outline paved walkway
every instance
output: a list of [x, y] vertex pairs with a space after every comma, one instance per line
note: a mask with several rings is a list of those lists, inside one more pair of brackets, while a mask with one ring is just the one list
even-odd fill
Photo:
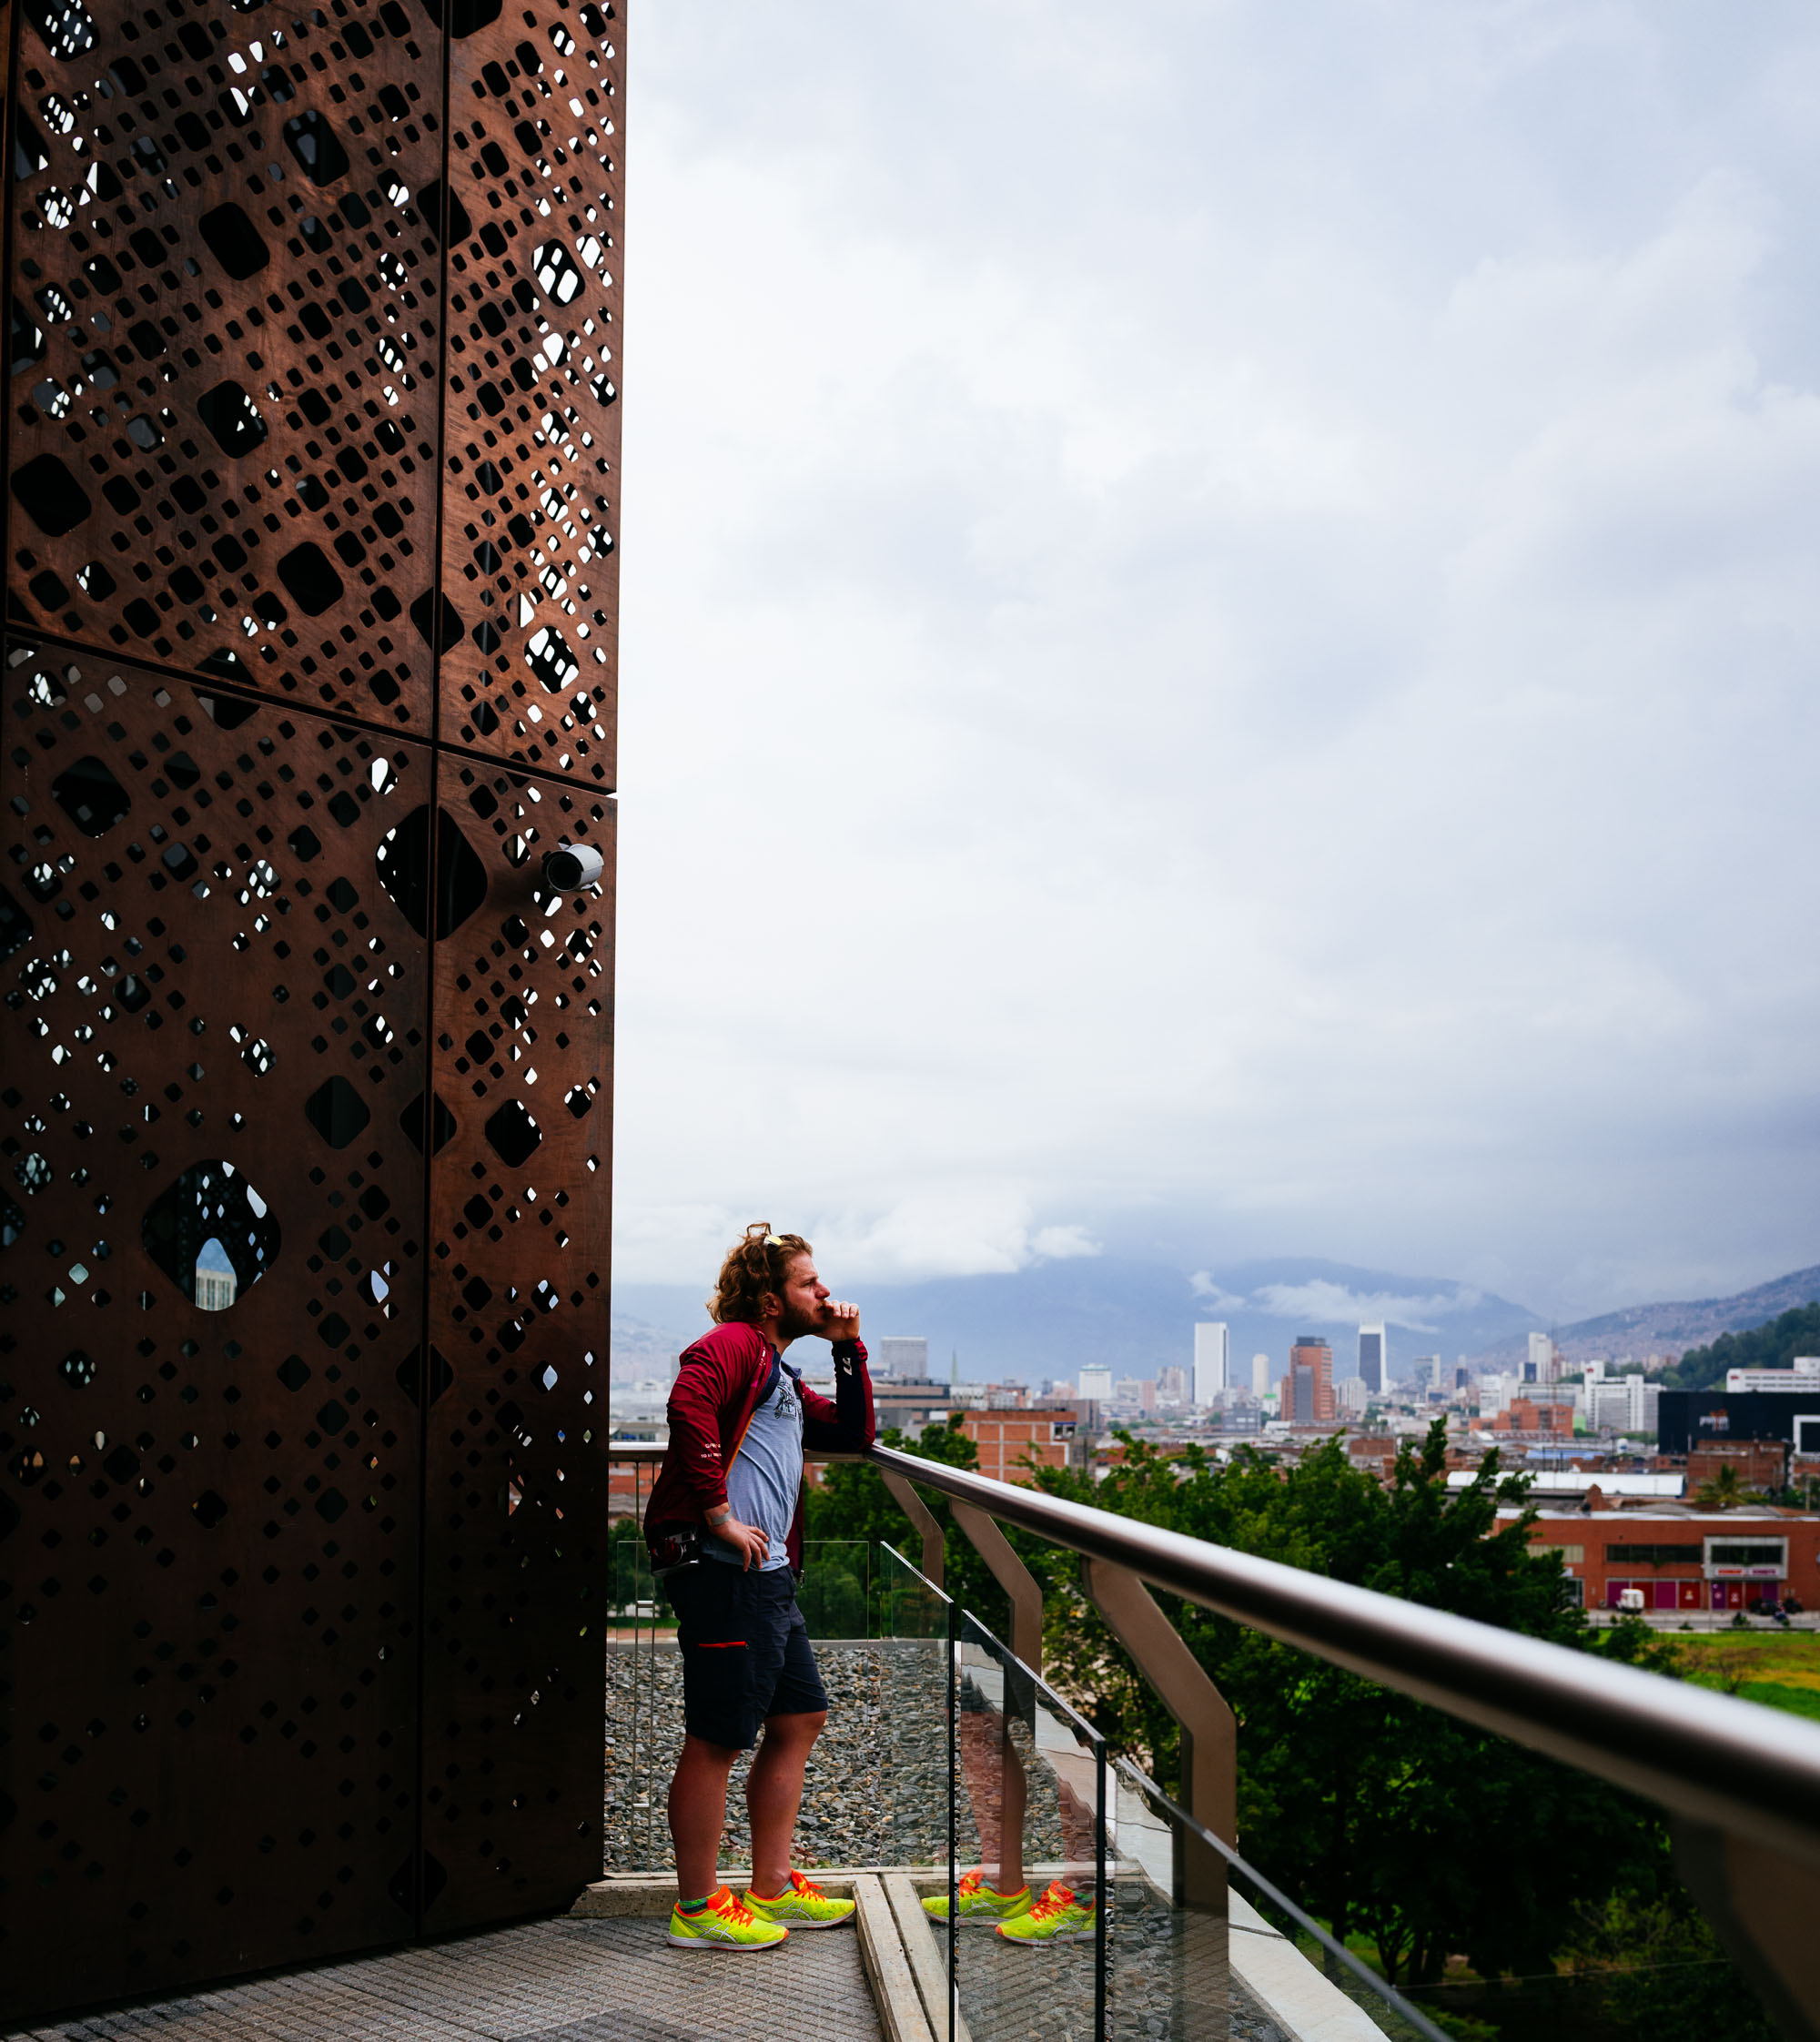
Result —
[[95, 2042], [142, 2036], [167, 2042], [414, 2042], [420, 2038], [484, 2038], [492, 2042], [749, 2042], [753, 2037], [790, 2037], [792, 2042], [883, 2042], [854, 1930], [797, 1935], [776, 1951], [748, 1956], [677, 1951], [664, 1943], [664, 1919], [592, 1920], [564, 1918], [141, 2005], [126, 2010], [14, 2032], [13, 2042]]

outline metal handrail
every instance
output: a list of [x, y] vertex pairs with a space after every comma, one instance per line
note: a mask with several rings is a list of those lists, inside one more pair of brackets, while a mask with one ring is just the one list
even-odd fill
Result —
[[[1660, 1804], [1677, 1815], [1820, 1865], [1820, 1724], [1623, 1665], [903, 1451], [875, 1445], [861, 1455], [814, 1453], [816, 1461], [864, 1459], [1073, 1552], [1127, 1569], [1140, 1580]], [[612, 1460], [660, 1459], [661, 1442], [610, 1442]]]
[[1660, 1803], [1679, 1815], [1820, 1865], [1820, 1726], [1679, 1682], [1189, 1537], [1166, 1529], [876, 1445], [863, 1458], [1067, 1549], [1128, 1570], [1144, 1581], [1371, 1680]]

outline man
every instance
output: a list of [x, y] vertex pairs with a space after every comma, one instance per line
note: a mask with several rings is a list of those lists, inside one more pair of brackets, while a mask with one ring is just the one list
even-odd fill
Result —
[[[793, 1927], [830, 1928], [851, 1919], [854, 1903], [829, 1898], [789, 1864], [808, 1755], [826, 1719], [827, 1701], [794, 1592], [801, 1563], [804, 1445], [854, 1451], [872, 1442], [876, 1430], [857, 1306], [832, 1299], [800, 1235], [774, 1235], [767, 1223], [751, 1227], [725, 1259], [709, 1309], [715, 1327], [683, 1353], [668, 1404], [670, 1443], [647, 1507], [645, 1536], [676, 1614], [684, 1679], [685, 1740], [670, 1791], [669, 1815], [679, 1879], [668, 1941], [688, 1949], [754, 1950], [783, 1944]], [[741, 1752], [755, 1744], [764, 1733], [745, 1784], [753, 1856], [751, 1886], [742, 1898], [719, 1881], [717, 1862], [730, 1770]], [[794, 1339], [816, 1334], [832, 1341], [837, 1383], [834, 1402], [806, 1389], [783, 1355]]]

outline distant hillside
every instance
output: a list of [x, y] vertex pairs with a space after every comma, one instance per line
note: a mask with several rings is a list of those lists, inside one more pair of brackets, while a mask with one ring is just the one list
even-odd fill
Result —
[[678, 1354], [694, 1335], [672, 1331], [613, 1309], [610, 1325], [611, 1370], [614, 1380], [668, 1380]]
[[1704, 1390], [1722, 1384], [1729, 1369], [1777, 1369], [1789, 1367], [1797, 1356], [1820, 1354], [1820, 1303], [1785, 1311], [1769, 1322], [1740, 1333], [1724, 1333], [1711, 1344], [1689, 1350], [1679, 1363], [1663, 1372], [1663, 1387]]
[[[1646, 1354], [1679, 1354], [1691, 1348], [1709, 1344], [1721, 1336], [1759, 1327], [1785, 1313], [1820, 1299], [1820, 1264], [1785, 1276], [1728, 1298], [1639, 1305], [1563, 1327], [1555, 1331], [1557, 1345], [1571, 1362], [1580, 1362], [1595, 1356], [1633, 1355], [1640, 1362]], [[1505, 1340], [1487, 1350], [1480, 1359], [1485, 1367], [1513, 1360], [1527, 1350], [1525, 1341]]]
[[[1385, 1321], [1393, 1375], [1418, 1354], [1461, 1355], [1545, 1323], [1521, 1306], [1440, 1278], [1417, 1278], [1303, 1257], [1216, 1267], [1193, 1274], [1161, 1265], [1097, 1256], [1042, 1263], [1014, 1274], [942, 1279], [905, 1285], [853, 1285], [867, 1333], [927, 1336], [934, 1371], [945, 1377], [956, 1354], [962, 1379], [1072, 1379], [1083, 1365], [1107, 1366], [1116, 1373], [1153, 1377], [1160, 1367], [1190, 1363], [1197, 1320], [1226, 1320], [1236, 1372], [1248, 1382], [1252, 1354], [1268, 1354], [1272, 1381], [1286, 1368], [1289, 1347], [1298, 1332], [1325, 1337], [1334, 1345], [1337, 1376], [1353, 1372], [1360, 1323]], [[702, 1284], [686, 1287], [621, 1283], [614, 1291], [615, 1355], [622, 1319], [678, 1329], [678, 1346], [706, 1327]]]

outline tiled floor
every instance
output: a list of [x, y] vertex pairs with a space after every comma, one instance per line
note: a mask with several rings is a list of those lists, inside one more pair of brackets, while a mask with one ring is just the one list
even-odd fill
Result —
[[790, 2042], [880, 2042], [881, 2032], [853, 1930], [797, 1935], [775, 1951], [743, 1956], [678, 1951], [665, 1944], [663, 1919], [632, 1919], [541, 1922], [451, 1943], [298, 1972], [15, 2033], [1, 2042], [109, 2042], [111, 2038], [145, 2036], [167, 2042], [415, 2042], [421, 2038], [486, 2038], [491, 2042], [746, 2042], [755, 2037], [790, 2037]]

